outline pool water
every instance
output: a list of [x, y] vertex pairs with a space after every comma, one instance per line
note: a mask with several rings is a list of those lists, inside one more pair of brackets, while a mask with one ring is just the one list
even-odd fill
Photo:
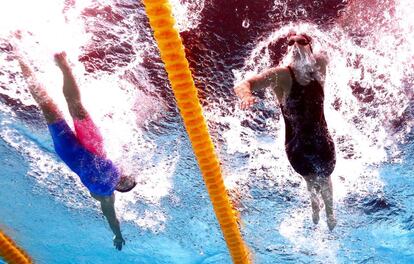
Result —
[[[230, 0], [226, 2], [211, 0], [186, 1], [173, 0], [172, 4], [211, 134], [220, 158], [225, 182], [241, 216], [241, 231], [256, 263], [414, 263], [414, 144], [414, 66], [414, 22], [410, 19], [414, 4], [409, 0], [325, 1]], [[154, 42], [142, 4], [138, 1], [88, 0], [83, 2], [46, 0], [41, 3], [21, 0], [6, 3], [0, 12], [0, 209], [0, 227], [33, 257], [35, 263], [200, 263], [232, 263], [216, 219]], [[235, 83], [268, 67], [281, 64], [287, 47], [283, 36], [293, 29], [314, 37], [314, 51], [326, 53], [330, 60], [325, 87], [325, 115], [336, 145], [337, 165], [332, 175], [337, 226], [332, 232], [328, 231], [324, 212], [318, 225], [312, 224], [310, 203], [304, 181], [290, 167], [284, 151], [284, 124], [273, 94], [269, 91], [259, 92], [260, 102], [249, 111], [242, 111], [232, 90]], [[12, 57], [9, 33], [17, 28], [30, 31], [20, 43], [21, 49], [34, 66], [38, 77], [70, 121], [69, 114], [61, 90], [61, 76], [52, 59], [54, 51], [66, 50], [81, 88], [84, 103], [103, 134], [108, 155], [137, 177], [138, 185], [132, 192], [116, 195], [116, 206], [126, 244], [120, 252], [112, 246], [112, 234], [99, 209], [79, 180], [56, 156], [43, 117], [29, 93], [16, 62]]]

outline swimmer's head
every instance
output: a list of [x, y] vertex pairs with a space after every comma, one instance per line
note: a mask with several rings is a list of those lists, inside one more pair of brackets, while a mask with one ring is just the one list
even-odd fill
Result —
[[135, 180], [135, 177], [132, 176], [122, 175], [115, 189], [120, 192], [128, 192], [132, 190], [137, 184]]
[[306, 56], [313, 56], [313, 52], [312, 45], [313, 42], [311, 37], [305, 33], [297, 33], [291, 29], [288, 34], [283, 37], [274, 40], [269, 43], [268, 48], [271, 63], [272, 67], [276, 67], [280, 65], [288, 65], [294, 60], [299, 60]]
[[313, 53], [312, 46], [312, 38], [308, 35], [304, 33], [298, 34], [296, 32], [292, 31], [288, 33], [287, 38], [287, 43], [289, 47], [295, 47], [302, 51], [309, 51], [312, 53]]
[[310, 73], [316, 71], [316, 60], [311, 47], [312, 41], [311, 37], [304, 33], [298, 34], [295, 32], [290, 32], [287, 36], [288, 53], [285, 57], [282, 62], [283, 65], [288, 65], [303, 73], [304, 74]]

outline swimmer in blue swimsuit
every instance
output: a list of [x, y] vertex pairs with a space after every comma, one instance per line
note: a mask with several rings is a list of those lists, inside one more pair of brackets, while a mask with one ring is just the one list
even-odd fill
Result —
[[113, 242], [115, 247], [120, 251], [125, 243], [120, 229], [120, 225], [116, 215], [114, 204], [115, 200], [114, 191], [127, 192], [133, 189], [136, 184], [134, 177], [125, 175], [122, 172], [111, 160], [106, 157], [102, 137], [99, 132], [82, 103], [79, 89], [68, 62], [66, 58], [66, 54], [63, 52], [55, 55], [55, 60], [63, 75], [63, 91], [69, 110], [74, 122], [75, 131], [72, 131], [54, 101], [49, 96], [41, 84], [37, 82], [33, 71], [23, 59], [23, 56], [17, 55], [18, 60], [24, 77], [28, 84], [31, 94], [40, 107], [46, 120], [54, 145], [56, 152], [61, 159], [66, 163], [68, 167], [80, 177], [81, 181], [89, 191], [92, 197], [100, 202], [102, 211], [108, 222], [110, 227], [114, 234]]
[[323, 110], [324, 102], [324, 92], [323, 88], [326, 70], [327, 60], [322, 56], [315, 56], [312, 51], [311, 38], [305, 34], [298, 34], [291, 32], [287, 37], [288, 55], [285, 62], [290, 66], [270, 68], [257, 75], [242, 82], [234, 87], [235, 93], [241, 100], [241, 108], [245, 109], [256, 103], [256, 98], [252, 95], [252, 91], [271, 86], [276, 95], [285, 121], [285, 148], [289, 162], [297, 173], [305, 179], [310, 196], [313, 213], [312, 217], [315, 224], [319, 223], [319, 215], [320, 205], [318, 195], [320, 193], [324, 202], [328, 226], [331, 231], [336, 225], [333, 208], [333, 193], [331, 177], [336, 161], [334, 142], [328, 130]]

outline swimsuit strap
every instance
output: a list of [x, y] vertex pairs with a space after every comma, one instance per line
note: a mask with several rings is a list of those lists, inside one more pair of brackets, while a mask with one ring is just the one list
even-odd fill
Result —
[[290, 73], [291, 77], [293, 81], [293, 82], [297, 82], [295, 75], [292, 68], [289, 66], [287, 66], [288, 69]]

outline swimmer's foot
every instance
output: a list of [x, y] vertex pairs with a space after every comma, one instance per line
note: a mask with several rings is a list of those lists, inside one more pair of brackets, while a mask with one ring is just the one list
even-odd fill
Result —
[[55, 61], [58, 67], [63, 71], [67, 71], [71, 68], [67, 60], [67, 57], [66, 52], [62, 51], [63, 52], [56, 53], [54, 56]]
[[327, 222], [329, 230], [332, 231], [335, 227], [337, 223], [336, 219], [334, 215], [331, 215], [327, 217]]
[[320, 219], [319, 213], [319, 209], [315, 210], [313, 210], [312, 217], [312, 219], [314, 224], [318, 224]]
[[32, 71], [31, 67], [29, 66], [31, 63], [25, 55], [23, 54], [22, 53], [17, 46], [14, 46], [13, 48], [12, 59], [13, 59], [17, 60], [21, 69], [22, 73], [24, 77], [27, 81], [32, 81], [30, 80], [34, 79], [34, 74]]
[[30, 79], [33, 75], [32, 71], [25, 61], [21, 58], [19, 57], [17, 58], [19, 63], [19, 64], [22, 71], [22, 73], [25, 79], [30, 80]]
[[11, 53], [9, 58], [19, 60], [19, 64], [23, 56], [20, 48], [22, 37], [22, 33], [20, 30], [16, 30], [18, 31], [13, 32], [9, 39], [9, 41], [11, 49], [10, 48]]

